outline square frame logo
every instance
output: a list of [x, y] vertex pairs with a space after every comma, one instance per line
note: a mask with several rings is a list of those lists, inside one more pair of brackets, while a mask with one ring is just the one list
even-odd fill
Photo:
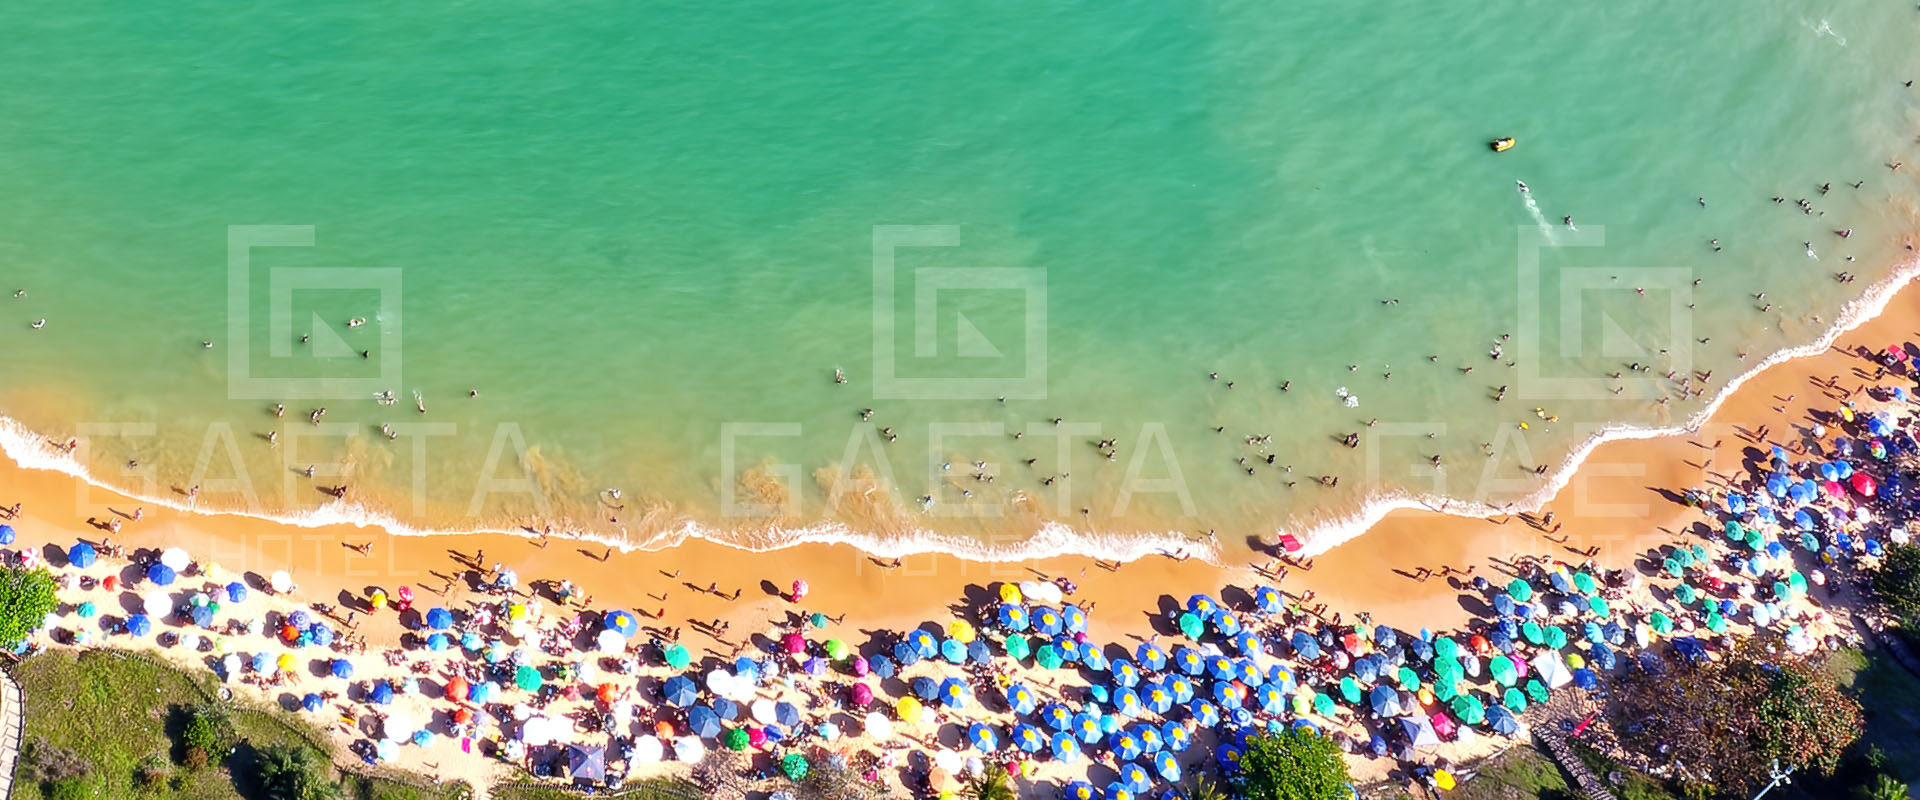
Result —
[[972, 400], [1001, 398], [1042, 399], [1047, 395], [1047, 274], [1042, 268], [967, 268], [931, 267], [914, 269], [913, 359], [938, 358], [938, 296], [941, 291], [976, 290], [1020, 291], [1024, 297], [1025, 342], [1021, 353], [989, 355], [1010, 362], [1016, 357], [1025, 361], [1021, 374], [989, 377], [900, 376], [896, 341], [896, 261], [898, 249], [912, 247], [957, 247], [960, 242], [960, 229], [957, 225], [873, 226], [873, 361], [874, 395], [876, 399]]
[[[1668, 370], [1689, 374], [1692, 366], [1692, 270], [1684, 267], [1575, 267], [1560, 270], [1559, 306], [1561, 314], [1559, 332], [1561, 357], [1582, 356], [1585, 339], [1582, 299], [1587, 291], [1614, 291], [1632, 287], [1667, 293], [1668, 341], [1664, 348], [1638, 348], [1648, 352], [1640, 358], [1653, 362], [1664, 349]], [[1520, 226], [1518, 235], [1517, 282], [1517, 335], [1524, 344], [1517, 357], [1519, 395], [1531, 399], [1572, 400], [1616, 400], [1622, 395], [1614, 395], [1606, 378], [1551, 376], [1543, 371], [1540, 341], [1544, 341], [1541, 252], [1543, 248], [1605, 246], [1604, 226], [1561, 232], [1572, 237], [1562, 242], [1542, 227]], [[1665, 396], [1662, 386], [1650, 373], [1622, 375], [1623, 396], [1647, 400]]]
[[400, 386], [402, 373], [401, 268], [270, 268], [268, 288], [268, 353], [272, 359], [293, 359], [293, 293], [304, 290], [376, 290], [379, 296], [379, 377], [369, 378], [278, 377], [255, 375], [253, 360], [252, 270], [255, 247], [312, 247], [315, 243], [315, 227], [310, 225], [237, 225], [228, 227], [228, 389], [230, 399], [271, 400], [342, 400], [362, 398]]

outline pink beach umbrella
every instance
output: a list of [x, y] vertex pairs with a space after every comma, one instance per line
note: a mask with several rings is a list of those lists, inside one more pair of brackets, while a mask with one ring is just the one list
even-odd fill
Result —
[[1823, 490], [1828, 497], [1834, 499], [1840, 499], [1844, 497], [1845, 491], [1843, 487], [1836, 481], [1829, 480], [1823, 481], [1821, 485]]
[[795, 580], [792, 585], [792, 600], [797, 603], [806, 596], [809, 587], [806, 581], [802, 580]]
[[790, 655], [796, 655], [805, 652], [805, 640], [798, 632], [790, 632], [784, 637], [783, 644], [786, 653]]
[[850, 665], [854, 676], [864, 678], [870, 673], [870, 665], [865, 657], [856, 657]]
[[756, 747], [760, 747], [766, 744], [767, 738], [765, 729], [761, 727], [753, 727], [748, 729], [749, 741], [750, 746]]
[[871, 703], [874, 698], [872, 690], [866, 683], [854, 683], [850, 691], [851, 699], [854, 705], [863, 707]]

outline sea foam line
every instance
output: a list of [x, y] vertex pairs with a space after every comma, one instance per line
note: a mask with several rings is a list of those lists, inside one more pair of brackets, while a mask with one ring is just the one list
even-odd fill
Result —
[[[1179, 531], [1112, 536], [1084, 533], [1057, 522], [1046, 523], [1036, 534], [1012, 545], [991, 546], [967, 537], [922, 529], [908, 535], [883, 539], [836, 522], [778, 531], [766, 545], [749, 544], [724, 532], [690, 522], [640, 543], [589, 532], [561, 532], [567, 538], [591, 542], [625, 551], [662, 549], [695, 538], [758, 554], [801, 544], [846, 545], [876, 557], [889, 558], [932, 553], [981, 562], [1011, 562], [1074, 555], [1113, 561], [1131, 561], [1153, 556], [1196, 557], [1220, 565], [1218, 548]], [[1880, 315], [1901, 289], [1920, 275], [1920, 257], [1911, 258], [1842, 309], [1835, 323], [1813, 342], [1780, 350], [1733, 378], [1706, 405], [1683, 424], [1653, 428], [1621, 424], [1596, 431], [1572, 451], [1541, 488], [1507, 507], [1468, 502], [1446, 496], [1395, 491], [1370, 493], [1355, 511], [1296, 529], [1276, 529], [1275, 536], [1292, 532], [1305, 543], [1300, 555], [1314, 557], [1361, 535], [1395, 510], [1420, 510], [1466, 518], [1485, 518], [1519, 511], [1535, 512], [1566, 486], [1595, 449], [1610, 441], [1682, 435], [1698, 430], [1744, 383], [1777, 364], [1826, 352], [1838, 338]], [[534, 538], [528, 531], [487, 528], [439, 530], [416, 527], [389, 515], [340, 501], [301, 512], [277, 514], [241, 509], [205, 510], [169, 498], [141, 496], [98, 480], [68, 454], [48, 446], [47, 440], [10, 418], [0, 417], [0, 451], [23, 468], [55, 471], [104, 489], [189, 514], [223, 514], [306, 528], [340, 525], [381, 529], [400, 536], [486, 534]]]

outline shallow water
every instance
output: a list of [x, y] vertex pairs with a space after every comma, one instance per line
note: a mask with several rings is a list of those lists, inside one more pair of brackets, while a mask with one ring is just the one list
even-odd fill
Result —
[[[547, 526], [638, 542], [694, 523], [760, 544], [809, 528], [897, 539], [940, 530], [962, 541], [1009, 547], [1051, 520], [1118, 547], [1149, 532], [1268, 532], [1348, 513], [1365, 494], [1417, 492], [1496, 502], [1539, 487], [1531, 467], [1555, 463], [1596, 430], [1679, 422], [1712, 396], [1681, 398], [1663, 373], [1713, 370], [1709, 390], [1777, 348], [1811, 340], [1901, 256], [1916, 187], [1885, 164], [1913, 151], [1912, 9], [1838, 6], [1820, 14], [1768, 0], [1733, 14], [1638, 1], [1585, 9], [1551, 5], [1140, 3], [875, 10], [854, 4], [427, 6], [92, 7], [29, 3], [0, 11], [17, 36], [0, 61], [18, 79], [0, 95], [0, 270], [28, 296], [0, 303], [0, 409], [37, 431], [87, 440], [78, 457], [99, 479], [183, 502], [284, 513], [335, 502], [316, 487], [348, 485], [347, 501], [425, 528]], [[248, 237], [309, 235], [257, 225], [311, 226], [311, 246], [236, 247]]]

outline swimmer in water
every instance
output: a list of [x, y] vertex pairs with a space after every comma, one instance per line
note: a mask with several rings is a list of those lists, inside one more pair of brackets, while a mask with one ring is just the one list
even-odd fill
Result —
[[44, 328], [46, 324], [46, 320], [43, 318], [34, 322], [29, 326], [33, 329], [40, 329]]
[[1529, 193], [1530, 190], [1527, 184], [1522, 180], [1516, 180], [1518, 190], [1522, 193]]

